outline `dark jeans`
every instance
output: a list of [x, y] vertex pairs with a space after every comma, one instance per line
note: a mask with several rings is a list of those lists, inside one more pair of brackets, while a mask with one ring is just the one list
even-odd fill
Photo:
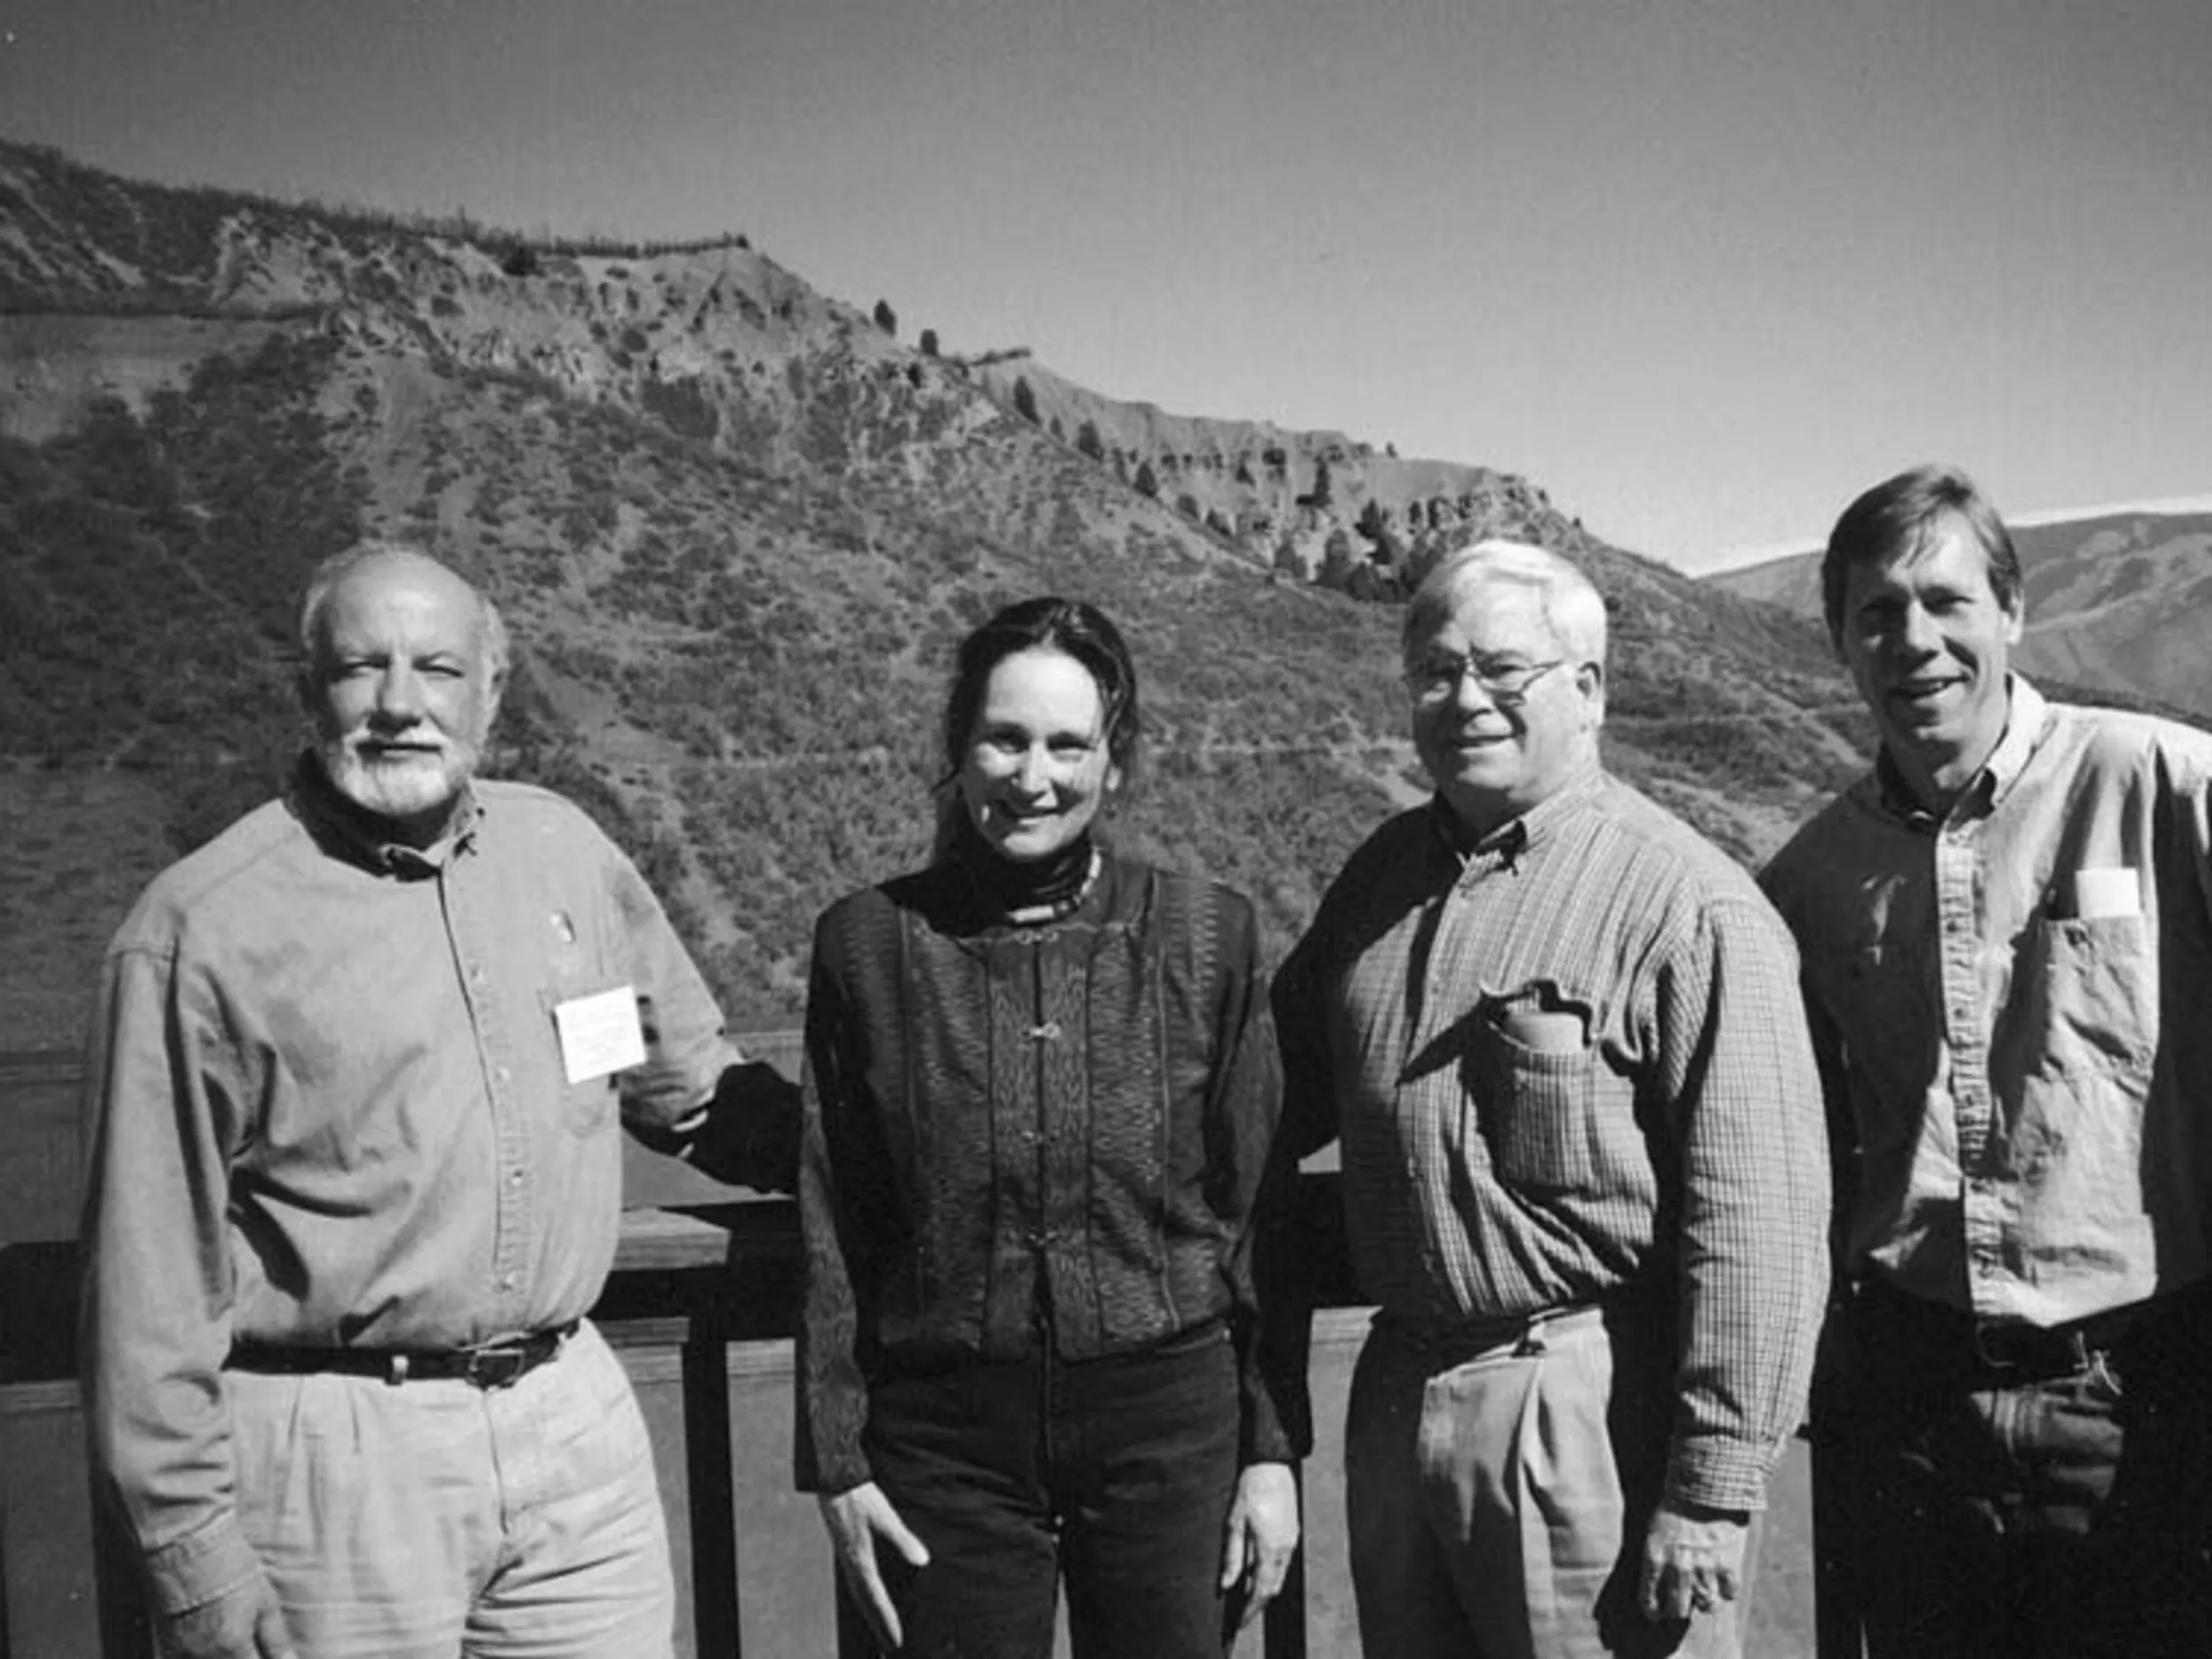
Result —
[[1852, 1475], [1857, 1580], [1871, 1659], [2153, 1659], [2212, 1655], [2212, 1297], [2193, 1291], [2130, 1320], [2085, 1321], [2076, 1341], [2064, 1331], [2026, 1357], [1975, 1336], [1972, 1320], [1882, 1287], [1868, 1287], [1847, 1312], [1845, 1440]]
[[1046, 1659], [1053, 1647], [1055, 1584], [1064, 1575], [1072, 1648], [1077, 1659], [1221, 1659], [1228, 1609], [1217, 1588], [1226, 1517], [1238, 1475], [1239, 1406], [1235, 1367], [1225, 1329], [1217, 1322], [1143, 1353], [1071, 1363], [1039, 1354], [1010, 1362], [969, 1362], [924, 1375], [886, 1377], [871, 1385], [866, 1445], [876, 1480], [931, 1554], [919, 1572], [883, 1556], [906, 1629], [905, 1654], [970, 1659]]

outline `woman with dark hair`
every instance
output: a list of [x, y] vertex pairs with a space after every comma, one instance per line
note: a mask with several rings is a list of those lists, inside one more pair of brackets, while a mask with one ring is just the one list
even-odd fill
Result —
[[1087, 604], [1040, 597], [1003, 609], [962, 644], [944, 723], [945, 779], [936, 853], [929, 868], [844, 898], [818, 922], [807, 1012], [801, 1201], [806, 1250], [798, 1367], [798, 1482], [819, 1495], [846, 1591], [885, 1651], [977, 1659], [1045, 1659], [1062, 1577], [1079, 1659], [1218, 1659], [1236, 1627], [1278, 1590], [1298, 1531], [1290, 1462], [1305, 1422], [1303, 1375], [1263, 1361], [1250, 1254], [1276, 1125], [1280, 1082], [1250, 904], [1221, 886], [1118, 857], [1093, 833], [1102, 809], [1133, 775], [1140, 723], [1134, 666], [1112, 622]]

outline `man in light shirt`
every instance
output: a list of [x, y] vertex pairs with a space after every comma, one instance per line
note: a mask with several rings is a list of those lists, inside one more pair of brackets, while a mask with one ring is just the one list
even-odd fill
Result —
[[1608, 619], [1603, 599], [1569, 560], [1537, 547], [1488, 541], [1439, 564], [1408, 604], [1402, 645], [1413, 732], [1437, 797], [1387, 822], [1351, 856], [1275, 981], [1276, 1024], [1285, 1059], [1285, 1132], [1301, 1149], [1340, 1133], [1347, 1227], [1361, 1288], [1380, 1309], [1353, 1381], [1344, 1445], [1350, 1552], [1364, 1652], [1399, 1659], [1739, 1655], [1755, 1526], [1775, 1459], [1801, 1419], [1826, 1282], [1827, 1200], [1819, 1096], [1787, 931], [1741, 868], [1601, 765]]
[[1881, 735], [1876, 767], [1801, 830], [1764, 873], [1768, 890], [1797, 936], [1839, 1161], [1843, 1266], [1853, 1281], [1841, 1332], [1847, 1465], [1857, 1476], [1858, 1590], [1873, 1659], [2212, 1654], [2212, 736], [2155, 718], [2050, 703], [2008, 666], [2024, 623], [2021, 569], [1991, 503], [1957, 470], [1930, 465], [1877, 484], [1845, 510], [1830, 536], [1822, 572], [1826, 624]]
[[638, 870], [576, 806], [539, 788], [474, 778], [505, 681], [506, 638], [495, 608], [456, 572], [414, 549], [372, 542], [328, 560], [310, 580], [301, 615], [301, 693], [314, 736], [284, 793], [155, 879], [109, 946], [88, 1069], [89, 1164], [82, 1364], [95, 1481], [138, 1551], [164, 1651], [195, 1659], [443, 1659], [488, 1654], [667, 1659], [674, 1608], [668, 1547], [645, 1428], [620, 1362], [588, 1320], [615, 1251], [622, 1177], [617, 1124], [731, 1179], [789, 1187], [796, 1154], [795, 1090], [767, 1088], [728, 1041], [714, 1001]]

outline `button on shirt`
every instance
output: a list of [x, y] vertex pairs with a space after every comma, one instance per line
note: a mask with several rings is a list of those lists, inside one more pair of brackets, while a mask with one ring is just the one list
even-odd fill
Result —
[[1441, 803], [1394, 818], [1353, 855], [1278, 977], [1274, 1014], [1285, 1055], [1286, 1126], [1301, 1152], [1341, 1132], [1346, 1220], [1359, 1282], [1391, 1320], [1433, 1333], [1646, 1289], [1679, 1298], [1683, 1334], [1669, 1492], [1680, 1500], [1756, 1508], [1774, 1454], [1800, 1420], [1825, 1285], [1827, 1175], [1817, 1076], [1793, 985], [1796, 968], [1788, 936], [1744, 871], [1640, 795], [1594, 771], [1461, 855]]
[[[88, 1069], [89, 1172], [84, 1368], [95, 1454], [147, 1555], [158, 1599], [172, 1612], [203, 1604], [253, 1569], [230, 1515], [230, 1462], [220, 1371], [233, 1344], [446, 1349], [565, 1322], [590, 1309], [611, 1266], [620, 1216], [619, 1118], [664, 1129], [704, 1103], [732, 1053], [713, 1000], [637, 870], [577, 808], [518, 783], [475, 783], [453, 837], [427, 853], [385, 845], [308, 764], [290, 791], [156, 879], [110, 946]], [[644, 1007], [645, 1064], [570, 1082], [555, 1011], [579, 998], [628, 988]]]
[[1912, 805], [1885, 760], [1797, 834], [1763, 877], [1800, 942], [1813, 1029], [1857, 1152], [1848, 1246], [1852, 1272], [1877, 1271], [1907, 1292], [1998, 1321], [2060, 1324], [2193, 1282], [2208, 1273], [2212, 1187], [2212, 824], [2208, 823], [2212, 736], [2146, 716], [2053, 705], [2015, 676], [2006, 736], [1951, 813], [1939, 820]]

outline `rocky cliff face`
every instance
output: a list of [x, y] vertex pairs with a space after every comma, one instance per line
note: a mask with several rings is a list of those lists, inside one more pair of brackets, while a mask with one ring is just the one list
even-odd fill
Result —
[[[1272, 949], [1288, 943], [1352, 843], [1424, 789], [1406, 741], [1392, 609], [1314, 589], [1304, 573], [1332, 560], [1383, 594], [1405, 559], [1490, 533], [1536, 537], [1582, 557], [1615, 608], [1611, 761], [1742, 856], [1756, 857], [1858, 760], [1860, 739], [1813, 630], [1588, 538], [1530, 482], [1487, 468], [1382, 455], [1351, 436], [1178, 415], [1099, 397], [1019, 353], [925, 354], [736, 238], [684, 246], [543, 245], [472, 227], [338, 213], [112, 179], [48, 152], [0, 148], [0, 803], [55, 827], [23, 882], [0, 889], [0, 928], [42, 945], [0, 964], [0, 1048], [15, 1016], [70, 1027], [89, 965], [82, 867], [110, 871], [98, 907], [270, 791], [294, 745], [290, 606], [311, 562], [368, 531], [425, 541], [499, 600], [519, 646], [494, 765], [565, 791], [599, 814], [670, 899], [735, 1018], [775, 1024], [797, 1014], [813, 915], [834, 896], [922, 856], [941, 763], [931, 729], [953, 646], [968, 626], [1009, 598], [1059, 590], [1101, 603], [1132, 636], [1144, 678], [1150, 761], [1117, 831], [1142, 854], [1207, 871], [1253, 894]], [[128, 775], [127, 791], [64, 786], [96, 775]]]

